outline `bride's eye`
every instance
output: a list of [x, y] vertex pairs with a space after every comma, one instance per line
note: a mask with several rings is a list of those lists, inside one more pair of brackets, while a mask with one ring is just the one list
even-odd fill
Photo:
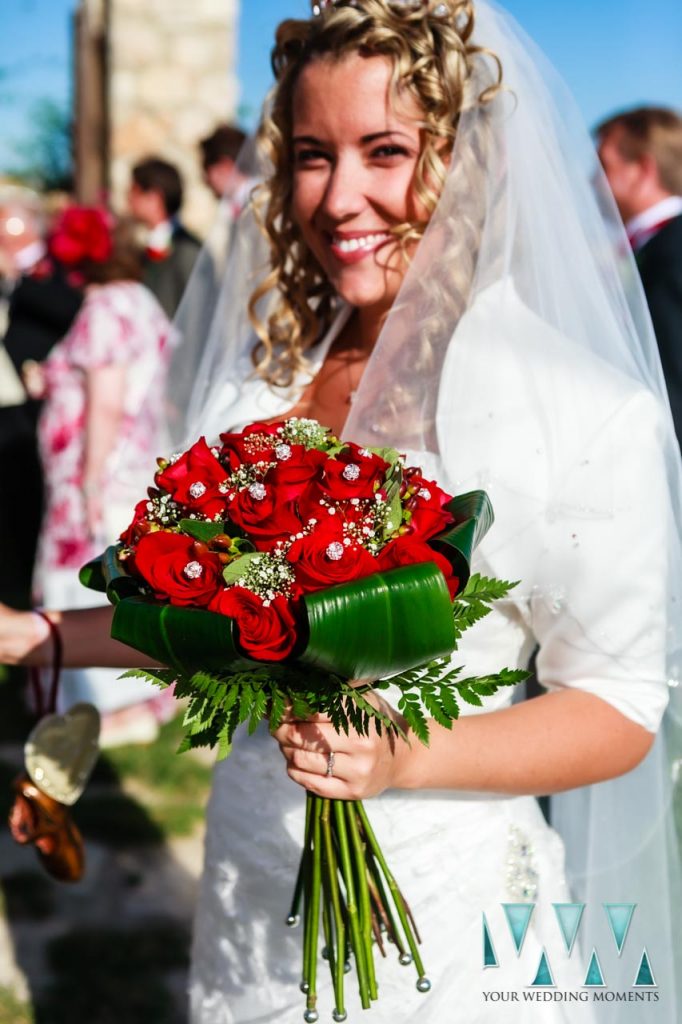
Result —
[[295, 152], [294, 161], [297, 166], [306, 167], [315, 167], [320, 166], [324, 163], [329, 161], [329, 155], [322, 150], [309, 148], [300, 149]]
[[376, 159], [384, 159], [401, 156], [408, 156], [409, 154], [407, 148], [393, 144], [385, 144], [372, 150], [371, 156]]

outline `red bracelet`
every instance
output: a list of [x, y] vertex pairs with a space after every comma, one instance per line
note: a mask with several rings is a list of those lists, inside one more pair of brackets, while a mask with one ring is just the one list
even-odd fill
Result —
[[54, 713], [56, 708], [58, 689], [63, 661], [63, 643], [61, 633], [57, 625], [48, 617], [46, 613], [38, 609], [33, 609], [34, 613], [41, 617], [47, 623], [52, 643], [52, 675], [47, 706], [45, 706], [39, 668], [30, 668], [30, 677], [34, 695], [37, 717], [41, 718], [46, 714]]

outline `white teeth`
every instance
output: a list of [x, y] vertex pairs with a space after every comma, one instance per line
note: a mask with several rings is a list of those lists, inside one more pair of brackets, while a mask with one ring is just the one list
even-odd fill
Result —
[[366, 250], [370, 249], [380, 242], [383, 241], [389, 237], [388, 233], [384, 232], [383, 233], [371, 234], [357, 238], [349, 239], [340, 239], [334, 236], [333, 245], [343, 253], [350, 253], [355, 252], [361, 249]]

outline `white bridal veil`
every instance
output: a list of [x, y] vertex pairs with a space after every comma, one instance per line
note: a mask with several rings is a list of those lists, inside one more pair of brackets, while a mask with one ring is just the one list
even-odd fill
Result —
[[[566, 843], [568, 875], [575, 901], [585, 902], [588, 946], [612, 943], [602, 903], [633, 904], [658, 986], [656, 1001], [632, 1006], [602, 1000], [593, 1006], [599, 1022], [657, 1021], [675, 1024], [682, 1016], [679, 919], [679, 858], [672, 802], [681, 728], [682, 584], [680, 461], [654, 336], [632, 256], [587, 131], [564, 84], [510, 17], [488, 0], [476, 0], [476, 41], [500, 57], [506, 87], [488, 104], [477, 100], [494, 75], [491, 61], [481, 55], [462, 118], [444, 191], [374, 351], [350, 412], [343, 436], [370, 444], [387, 442], [405, 450], [441, 452], [454, 464], [476, 435], [479, 477], [465, 481], [514, 497], [528, 532], [552, 522], [566, 569], [555, 550], [530, 593], [522, 581], [513, 598], [518, 605], [577, 617], [583, 655], [589, 655], [597, 688], [601, 668], [633, 684], [657, 662], [656, 677], [668, 683], [669, 707], [652, 751], [635, 772], [552, 799], [552, 821]], [[237, 385], [253, 372], [250, 354], [255, 339], [246, 312], [249, 295], [263, 276], [268, 251], [248, 210], [221, 240], [219, 275], [210, 245], [204, 253], [176, 322], [183, 339], [175, 350], [168, 391], [168, 435], [159, 441], [160, 453], [231, 426], [221, 421], [225, 384]], [[575, 539], [587, 523], [616, 528], [625, 501], [636, 530], [616, 556], [626, 562], [638, 548], [652, 546], [650, 563], [660, 579], [660, 599], [652, 610], [653, 630], [632, 621], [625, 643], [622, 630], [603, 629], [572, 608], [572, 562], [581, 556]], [[534, 441], [506, 465], [492, 454], [502, 440], [497, 420], [501, 396], [511, 393], [519, 417], [534, 424]], [[662, 461], [655, 492], [637, 486], [636, 464], [627, 491], [629, 441], [656, 421], [655, 459]], [[457, 340], [459, 323], [479, 309], [492, 309], [488, 357]], [[632, 990], [631, 966], [617, 959], [608, 980], [612, 990]], [[499, 518], [495, 526], [495, 549], [524, 542], [517, 523], [513, 537]], [[132, 505], [150, 479], [122, 466]], [[614, 394], [633, 396], [615, 415]], [[612, 553], [595, 572], [613, 571]], [[546, 341], [536, 345], [538, 324]], [[635, 574], [627, 584], [637, 591]]]

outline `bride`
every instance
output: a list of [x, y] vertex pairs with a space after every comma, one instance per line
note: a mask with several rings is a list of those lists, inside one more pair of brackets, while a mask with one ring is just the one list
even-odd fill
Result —
[[[589, 186], [595, 157], [563, 88], [506, 15], [482, 0], [342, 0], [316, 4], [311, 19], [281, 23], [273, 59], [277, 82], [259, 134], [271, 167], [232, 242], [212, 330], [195, 368], [193, 395], [171, 418], [174, 442], [291, 414], [316, 417], [347, 439], [396, 446], [452, 493], [485, 486], [498, 520], [478, 552], [477, 570], [520, 582], [510, 599], [468, 634], [456, 658], [473, 674], [534, 663], [544, 695], [520, 703], [504, 692], [463, 716], [450, 733], [432, 722], [430, 747], [336, 734], [327, 721], [286, 721], [273, 739], [264, 731], [239, 743], [217, 770], [208, 815], [206, 862], [195, 932], [191, 1001], [193, 1024], [300, 1020], [300, 936], [284, 927], [302, 836], [303, 787], [328, 797], [373, 799], [369, 811], [383, 848], [421, 927], [432, 990], [424, 995], [394, 956], [379, 965], [380, 998], [371, 1020], [463, 1024], [474, 1022], [677, 1021], [674, 901], [677, 897], [677, 858], [670, 811], [670, 768], [660, 720], [677, 723], [673, 681], [680, 625], [670, 616], [680, 575], [678, 456], [655, 347], [631, 261], [609, 234], [610, 199], [597, 203]], [[49, 613], [62, 630], [68, 663], [123, 663], [119, 645], [102, 643], [106, 611]], [[40, 664], [50, 653], [36, 617], [6, 611], [0, 620], [0, 658]], [[584, 903], [575, 946], [554, 906]], [[530, 922], [524, 936], [511, 936], [512, 903]], [[538, 794], [555, 794], [550, 828], [535, 801]], [[331, 1014], [333, 993], [322, 983], [318, 1005]], [[626, 936], [608, 924], [620, 916], [630, 924]], [[181, 347], [171, 379], [187, 371]], [[269, 271], [263, 276], [261, 239], [266, 241]], [[360, 1018], [348, 983], [350, 1020]], [[645, 949], [653, 979], [640, 972]]]

